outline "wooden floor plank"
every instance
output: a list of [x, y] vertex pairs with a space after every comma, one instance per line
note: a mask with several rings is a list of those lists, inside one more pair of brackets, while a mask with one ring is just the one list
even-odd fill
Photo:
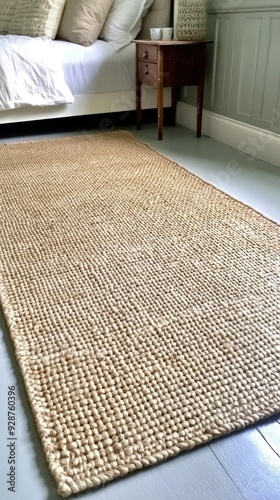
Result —
[[256, 426], [257, 429], [266, 441], [278, 456], [280, 457], [280, 426], [278, 421], [268, 421], [270, 422], [265, 422]]
[[280, 500], [280, 457], [273, 451], [269, 445], [261, 435], [255, 428], [248, 428], [247, 430], [239, 432], [218, 440], [211, 443], [210, 446], [215, 455], [238, 487], [245, 498], [249, 500]]

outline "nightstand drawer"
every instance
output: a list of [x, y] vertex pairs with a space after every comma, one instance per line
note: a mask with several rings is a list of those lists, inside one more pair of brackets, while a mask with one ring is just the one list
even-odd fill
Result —
[[152, 63], [139, 61], [137, 71], [138, 75], [137, 75], [139, 80], [144, 84], [152, 86], [156, 86], [157, 82], [157, 70], [158, 66], [156, 63]]
[[141, 44], [142, 45], [138, 45], [137, 50], [138, 48], [138, 60], [157, 61], [158, 53], [158, 47], [149, 45]]

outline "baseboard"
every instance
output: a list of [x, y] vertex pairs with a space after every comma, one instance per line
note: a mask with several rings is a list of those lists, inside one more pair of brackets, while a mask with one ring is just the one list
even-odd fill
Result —
[[[250, 156], [258, 158], [272, 164], [280, 167], [280, 135], [273, 132], [267, 131], [211, 112], [204, 110], [203, 117], [202, 134], [218, 140]], [[196, 131], [196, 108], [180, 101], [177, 105], [176, 123]]]

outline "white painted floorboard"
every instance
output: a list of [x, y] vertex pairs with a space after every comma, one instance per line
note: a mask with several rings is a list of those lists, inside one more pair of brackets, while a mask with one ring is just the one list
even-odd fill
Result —
[[215, 455], [237, 485], [246, 500], [279, 500], [280, 496], [280, 458], [264, 440], [260, 433], [255, 428], [251, 428], [243, 432], [229, 436], [225, 439], [210, 443], [210, 447], [213, 451]]
[[[261, 500], [280, 500], [280, 417], [276, 415], [265, 422], [217, 440], [155, 466], [110, 483], [102, 487], [72, 497], [81, 500]], [[3, 319], [0, 315], [0, 500], [59, 500], [55, 484], [46, 464], [39, 437], [37, 433], [9, 336]], [[157, 141], [156, 126], [147, 125], [140, 131], [130, 128], [134, 135], [162, 153], [178, 162], [192, 172], [272, 219], [280, 223], [280, 169], [256, 159], [252, 159], [225, 145], [206, 137], [197, 140], [193, 132], [177, 125], [175, 128], [164, 127], [164, 141]], [[15, 385], [17, 396], [17, 434], [16, 493], [12, 493], [7, 490], [7, 391], [9, 385]], [[50, 134], [43, 137], [24, 137], [23, 140], [48, 138], [55, 136]], [[23, 139], [11, 138], [12, 142]]]
[[258, 431], [263, 437], [269, 445], [279, 457], [280, 459], [280, 427], [279, 422], [272, 422], [269, 421], [255, 426]]

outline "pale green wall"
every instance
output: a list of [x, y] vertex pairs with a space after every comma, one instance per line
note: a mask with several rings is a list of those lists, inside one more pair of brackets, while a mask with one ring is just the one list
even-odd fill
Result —
[[[280, 0], [208, 0], [208, 38], [214, 41], [207, 54], [207, 69], [204, 108], [215, 113], [280, 134]], [[196, 94], [194, 88], [186, 88], [182, 90], [181, 101], [195, 105]]]

